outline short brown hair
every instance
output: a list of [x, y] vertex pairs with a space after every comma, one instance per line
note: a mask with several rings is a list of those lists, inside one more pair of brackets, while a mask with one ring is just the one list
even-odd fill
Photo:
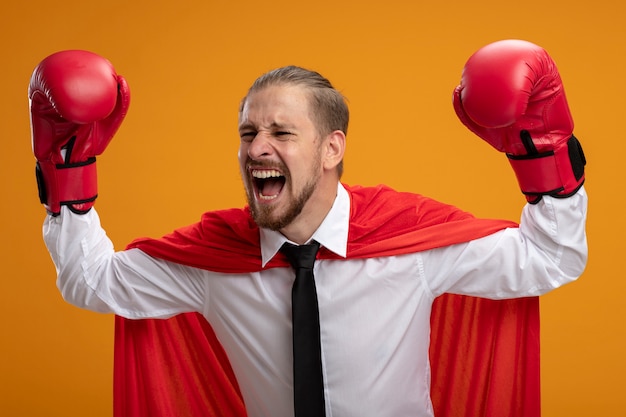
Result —
[[251, 93], [273, 85], [299, 85], [305, 87], [311, 92], [310, 99], [312, 118], [316, 123], [320, 134], [326, 135], [337, 129], [347, 134], [349, 119], [349, 110], [344, 97], [339, 91], [335, 89], [329, 80], [317, 72], [296, 66], [285, 66], [265, 73], [255, 80], [241, 104], [241, 111], [247, 98]]

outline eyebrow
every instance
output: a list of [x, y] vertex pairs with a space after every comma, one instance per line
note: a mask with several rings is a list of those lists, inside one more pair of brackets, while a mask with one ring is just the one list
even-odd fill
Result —
[[[293, 125], [280, 123], [279, 123], [275, 121], [270, 124], [269, 128], [274, 130], [279, 129], [283, 129], [292, 130], [296, 128]], [[241, 130], [252, 129], [256, 129], [256, 128], [252, 123], [248, 122], [241, 124], [238, 128], [241, 132]]]
[[254, 127], [251, 123], [247, 122], [246, 123], [240, 124], [238, 128], [240, 131], [243, 130], [248, 129], [252, 129]]

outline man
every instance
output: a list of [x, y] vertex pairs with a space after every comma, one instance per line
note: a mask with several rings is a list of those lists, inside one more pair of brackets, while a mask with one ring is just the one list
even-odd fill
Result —
[[[170, 317], [185, 312], [200, 312], [211, 324], [231, 361], [249, 416], [430, 416], [428, 345], [430, 311], [434, 298], [446, 292], [498, 299], [540, 295], [579, 277], [586, 263], [584, 162], [556, 67], [543, 49], [523, 41], [500, 41], [481, 49], [467, 61], [461, 84], [454, 92], [455, 111], [466, 126], [509, 157], [527, 201], [519, 228], [508, 222], [478, 220], [461, 211], [417, 195], [396, 192], [385, 187], [353, 187], [340, 183], [349, 113], [343, 98], [322, 75], [297, 67], [278, 68], [257, 79], [242, 102], [239, 115], [239, 163], [250, 207], [206, 213], [200, 222], [161, 238], [134, 241], [126, 251], [115, 252], [92, 206], [96, 196], [95, 155], [102, 153], [128, 109], [128, 86], [105, 59], [75, 50], [48, 57], [35, 69], [30, 88], [34, 151], [37, 158], [41, 199], [50, 214], [44, 223], [44, 238], [58, 271], [58, 285], [64, 297], [77, 306], [133, 319]], [[305, 355], [305, 363], [318, 354], [321, 360], [301, 383], [296, 369], [296, 301], [291, 299], [295, 265], [293, 269], [288, 249], [305, 244], [321, 245], [314, 265], [305, 268], [314, 272], [319, 323], [310, 325], [317, 333], [306, 345], [319, 344], [318, 352]], [[305, 398], [317, 371], [320, 378], [315, 399]], [[84, 86], [68, 92], [67, 79]], [[71, 64], [80, 60], [81, 70]]]

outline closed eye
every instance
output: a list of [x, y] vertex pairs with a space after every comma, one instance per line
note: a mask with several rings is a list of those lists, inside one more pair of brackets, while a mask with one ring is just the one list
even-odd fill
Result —
[[283, 137], [292, 135], [292, 133], [288, 131], [278, 131], [273, 134], [278, 137]]
[[250, 131], [246, 131], [248, 132], [240, 132], [240, 139], [245, 142], [251, 142], [254, 138], [256, 136], [256, 132]]

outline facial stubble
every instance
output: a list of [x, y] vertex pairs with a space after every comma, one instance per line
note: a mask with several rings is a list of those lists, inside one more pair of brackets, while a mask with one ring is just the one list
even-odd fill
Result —
[[[279, 231], [293, 222], [302, 212], [306, 204], [310, 199], [316, 189], [319, 179], [321, 162], [318, 149], [315, 156], [315, 162], [310, 176], [307, 181], [301, 189], [287, 204], [282, 213], [277, 213], [280, 208], [270, 204], [258, 204], [256, 197], [254, 194], [255, 187], [251, 184], [252, 179], [246, 174], [246, 194], [253, 219], [258, 226], [272, 230]], [[285, 176], [285, 184], [281, 193], [289, 191], [293, 195], [294, 191], [290, 173], [284, 165], [278, 167]]]

